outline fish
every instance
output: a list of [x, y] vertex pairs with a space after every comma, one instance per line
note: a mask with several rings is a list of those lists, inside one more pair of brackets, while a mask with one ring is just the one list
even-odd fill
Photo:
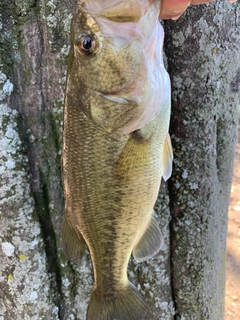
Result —
[[86, 316], [86, 320], [139, 320], [148, 318], [149, 309], [141, 294], [128, 279], [127, 270], [131, 254], [139, 262], [152, 258], [159, 252], [162, 244], [162, 234], [156, 220], [153, 208], [157, 198], [162, 177], [166, 180], [171, 175], [173, 154], [170, 137], [168, 133], [170, 114], [170, 83], [168, 74], [164, 67], [162, 50], [164, 33], [158, 19], [160, 8], [160, 0], [87, 0], [81, 2], [73, 19], [71, 33], [71, 49], [68, 68], [64, 110], [62, 165], [62, 172], [65, 203], [62, 227], [62, 241], [63, 249], [68, 259], [79, 263], [87, 247], [90, 252], [94, 281]]

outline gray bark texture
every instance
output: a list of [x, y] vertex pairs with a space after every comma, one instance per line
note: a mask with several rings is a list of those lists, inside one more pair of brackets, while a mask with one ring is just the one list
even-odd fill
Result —
[[[0, 0], [0, 320], [84, 320], [92, 283], [92, 273], [89, 253], [85, 255], [81, 263], [75, 264], [67, 260], [61, 249], [61, 222], [64, 202], [61, 181], [61, 142], [63, 105], [68, 57], [70, 46], [70, 24], [78, 0]], [[170, 130], [175, 155], [173, 175], [167, 184], [162, 184], [155, 208], [165, 241], [164, 247], [155, 259], [138, 264], [132, 259], [129, 264], [129, 276], [143, 295], [152, 310], [149, 320], [170, 320], [174, 319], [189, 320], [222, 320], [224, 315], [225, 250], [228, 205], [229, 201], [238, 118], [240, 70], [240, 58], [239, 3], [232, 5], [220, 0], [207, 5], [190, 8], [179, 21], [167, 21], [163, 23], [166, 33], [165, 45], [168, 67], [172, 82], [172, 118]]]

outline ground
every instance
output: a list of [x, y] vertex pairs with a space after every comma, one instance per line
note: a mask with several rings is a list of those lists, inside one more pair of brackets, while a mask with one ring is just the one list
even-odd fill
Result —
[[226, 279], [226, 285], [225, 308], [225, 320], [240, 320], [240, 129], [239, 127], [238, 136], [238, 141], [235, 158], [235, 166], [234, 175], [231, 194], [231, 200], [229, 208], [228, 236], [227, 239], [227, 256]]

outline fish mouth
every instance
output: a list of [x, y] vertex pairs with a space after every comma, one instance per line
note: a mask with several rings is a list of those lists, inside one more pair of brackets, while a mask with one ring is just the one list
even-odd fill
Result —
[[148, 0], [144, 1], [138, 0], [133, 0], [127, 1], [117, 0], [103, 1], [98, 3], [98, 4], [90, 0], [86, 0], [84, 3], [84, 8], [97, 16], [101, 16], [115, 22], [135, 22], [139, 21], [142, 16], [144, 16], [147, 11], [154, 1], [155, 0]]

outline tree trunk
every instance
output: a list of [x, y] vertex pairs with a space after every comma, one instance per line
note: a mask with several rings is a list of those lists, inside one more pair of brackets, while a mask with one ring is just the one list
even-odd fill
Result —
[[[77, 0], [1, 0], [0, 8], [0, 248], [0, 320], [41, 319], [84, 320], [92, 283], [92, 273], [90, 260], [88, 252], [81, 263], [77, 264], [68, 261], [61, 250], [61, 222], [63, 210], [63, 195], [61, 183], [61, 163], [60, 159], [63, 103], [68, 56], [70, 45], [70, 23], [77, 4]], [[192, 319], [213, 320], [223, 319], [225, 266], [225, 244], [228, 207], [238, 115], [237, 111], [240, 73], [239, 31], [238, 24], [239, 4], [229, 5], [221, 0], [210, 5], [191, 8], [179, 21], [164, 22], [166, 33], [166, 51], [173, 90], [173, 100], [171, 132], [175, 157], [173, 174], [168, 184], [162, 184], [156, 207], [165, 242], [164, 248], [155, 259], [138, 264], [132, 259], [129, 265], [129, 276], [144, 296], [152, 311], [150, 320]]]
[[173, 294], [177, 311], [177, 319], [223, 319], [224, 309], [225, 279], [225, 261], [227, 222], [227, 216], [231, 185], [238, 119], [237, 107], [239, 103], [240, 60], [239, 41], [239, 3], [234, 9], [221, 1], [211, 5], [191, 8], [177, 24], [172, 21], [165, 22], [166, 36], [166, 51], [172, 83], [172, 107], [171, 132], [175, 155], [174, 170], [169, 186], [171, 215], [171, 265]]

